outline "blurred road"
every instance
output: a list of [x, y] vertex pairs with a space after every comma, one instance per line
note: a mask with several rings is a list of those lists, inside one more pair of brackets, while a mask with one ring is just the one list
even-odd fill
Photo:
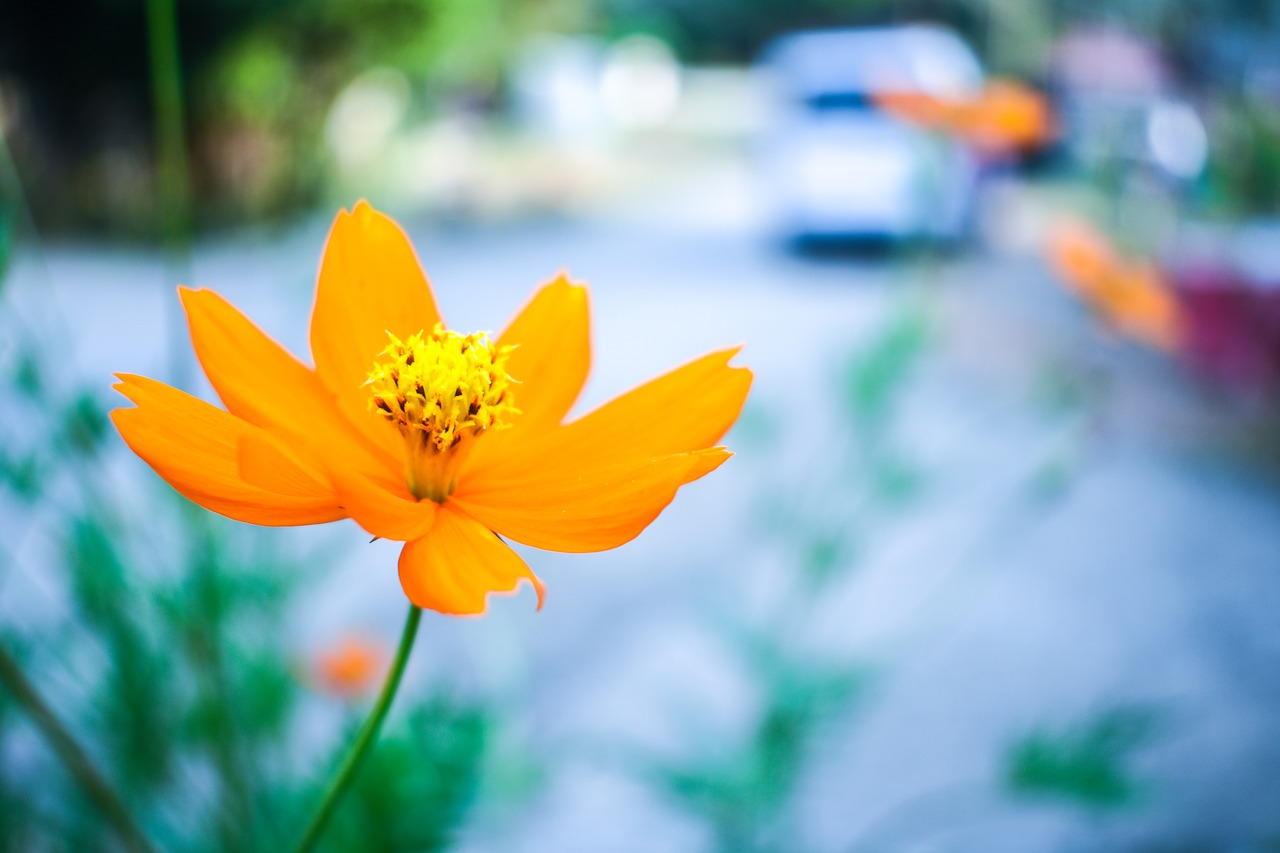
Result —
[[[803, 259], [786, 254], [750, 229], [705, 218], [693, 193], [641, 213], [482, 227], [406, 222], [450, 324], [463, 329], [498, 329], [538, 283], [562, 269], [592, 285], [596, 360], [581, 411], [712, 347], [747, 342], [739, 361], [757, 371], [749, 413], [727, 441], [739, 455], [716, 475], [686, 488], [668, 512], [634, 544], [603, 555], [526, 554], [549, 588], [545, 610], [534, 614], [532, 592], [495, 600], [484, 620], [427, 619], [410, 673], [410, 690], [436, 678], [498, 697], [514, 728], [556, 759], [531, 808], [477, 826], [462, 845], [468, 850], [700, 850], [712, 844], [707, 827], [626, 772], [628, 750], [671, 757], [730, 748], [760, 713], [761, 689], [729, 640], [734, 625], [766, 626], [797, 583], [800, 546], [769, 523], [781, 505], [829, 519], [861, 486], [839, 478], [836, 450], [850, 426], [840, 379], [844, 364], [907, 311], [926, 317], [926, 348], [902, 388], [890, 434], [917, 482], [907, 499], [878, 515], [817, 601], [783, 627], [796, 648], [869, 667], [878, 674], [866, 700], [828, 725], [801, 781], [796, 848], [997, 850], [1143, 849], [1179, 840], [1221, 849], [1280, 831], [1280, 490], [1225, 447], [1248, 416], [1201, 392], [1171, 364], [1100, 335], [1034, 263], [962, 257], [900, 265], [884, 259]], [[163, 376], [176, 300], [158, 257], [103, 247], [56, 246], [20, 256], [11, 285], [23, 311], [56, 315], [80, 375], [104, 390], [116, 370]], [[1056, 731], [1120, 706], [1150, 709], [1159, 722], [1136, 760], [1142, 795], [1131, 807], [1109, 811], [1001, 795], [1002, 763], [1013, 741], [1042, 726]], [[304, 352], [310, 296], [327, 222], [316, 220], [287, 231], [211, 240], [196, 252], [193, 282], [222, 292], [295, 352]], [[337, 567], [318, 576], [295, 620], [301, 647], [317, 645], [354, 628], [394, 638], [404, 605], [394, 574], [394, 544], [374, 543], [346, 523], [341, 531], [296, 531], [298, 542], [342, 543]], [[121, 449], [117, 466], [122, 497], [151, 474]], [[208, 392], [188, 359], [185, 387]]]

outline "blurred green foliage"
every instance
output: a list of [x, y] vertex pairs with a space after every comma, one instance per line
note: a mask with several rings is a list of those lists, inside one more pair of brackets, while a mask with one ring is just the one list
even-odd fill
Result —
[[850, 358], [845, 367], [842, 385], [844, 407], [851, 423], [857, 458], [863, 462], [862, 478], [870, 484], [876, 499], [887, 504], [903, 503], [912, 497], [921, 484], [918, 475], [895, 444], [902, 395], [928, 343], [926, 319], [918, 310], [902, 310], [867, 347]]
[[[690, 755], [675, 759], [648, 757], [640, 762], [645, 774], [680, 807], [706, 821], [718, 849], [726, 851], [789, 851], [805, 848], [805, 834], [795, 815], [801, 786], [823, 747], [871, 696], [881, 672], [862, 660], [817, 654], [808, 632], [809, 620], [823, 596], [855, 570], [872, 531], [909, 505], [921, 480], [899, 445], [902, 406], [930, 337], [924, 315], [916, 308], [901, 308], [833, 371], [836, 434], [825, 438], [824, 469], [793, 472], [794, 478], [770, 469], [771, 480], [757, 491], [767, 498], [757, 512], [758, 528], [776, 541], [783, 556], [781, 587], [771, 598], [777, 605], [754, 624], [744, 624], [740, 613], [719, 620], [723, 641], [752, 678], [753, 690], [761, 697], [751, 726], [727, 743], [713, 736], [694, 746]], [[771, 423], [766, 406], [750, 404], [744, 433], [734, 435], [763, 453], [779, 452], [785, 436]]]
[[866, 348], [850, 357], [845, 367], [842, 387], [845, 406], [858, 424], [883, 424], [888, 422], [894, 411], [894, 405], [926, 342], [926, 330], [924, 320], [917, 312], [903, 312], [891, 321], [884, 332], [872, 340]]
[[[408, 123], [420, 126], [441, 113], [483, 115], [498, 129], [514, 60], [529, 37], [547, 33], [580, 34], [608, 39], [644, 32], [667, 41], [681, 59], [695, 63], [750, 63], [773, 37], [801, 28], [930, 21], [947, 24], [970, 41], [994, 73], [1041, 76], [1054, 38], [1078, 24], [1122, 25], [1157, 42], [1191, 87], [1209, 86], [1214, 101], [1239, 95], [1212, 44], [1244, 30], [1273, 26], [1275, 15], [1263, 0], [1226, 3], [1131, 0], [1103, 8], [1073, 0], [793, 0], [373, 0], [182, 0], [177, 9], [197, 224], [211, 225], [278, 218], [320, 204], [337, 178], [325, 143], [326, 123], [342, 90], [363, 73], [380, 68], [403, 76], [410, 90]], [[136, 236], [159, 233], [144, 5], [74, 0], [61, 4], [9, 4], [0, 31], [0, 113], [33, 190], [37, 218], [47, 228], [89, 229]], [[1258, 175], [1266, 146], [1250, 145], [1244, 161], [1231, 149], [1221, 157], [1223, 191], [1272, 205], [1266, 187], [1234, 176], [1252, 157]], [[0, 241], [0, 267], [7, 247]]]
[[1159, 717], [1151, 708], [1123, 707], [1107, 710], [1064, 730], [1037, 729], [1014, 743], [1007, 756], [1005, 781], [1008, 788], [1018, 794], [1051, 797], [1098, 809], [1112, 809], [1132, 803], [1142, 790], [1130, 766], [1134, 753], [1150, 742], [1157, 729]]
[[[438, 697], [412, 710], [400, 727], [383, 735], [361, 770], [354, 785], [342, 803], [320, 849], [339, 851], [360, 850], [381, 853], [406, 850], [431, 851], [448, 849], [481, 787], [484, 756], [489, 746], [494, 721], [478, 707]], [[305, 799], [319, 795], [318, 789]]]
[[[520, 40], [533, 32], [578, 30], [590, 25], [590, 0], [211, 0], [176, 4], [197, 219], [205, 224], [268, 218], [307, 208], [323, 196], [327, 167], [323, 124], [340, 90], [364, 71], [379, 67], [402, 73], [413, 89], [415, 109], [427, 112], [458, 100], [483, 105], [499, 97], [506, 65]], [[18, 121], [8, 129], [43, 228], [91, 228], [117, 233], [152, 235], [159, 231], [152, 153], [150, 86], [143, 6], [80, 0], [55, 7], [23, 5], [8, 9], [0, 34], [0, 82], [7, 82]]]
[[[842, 360], [834, 376], [837, 433], [829, 443], [830, 465], [821, 471], [802, 471], [792, 478], [773, 471], [784, 481], [758, 491], [764, 500], [756, 513], [756, 526], [786, 542], [790, 553], [799, 557], [798, 575], [818, 589], [856, 562], [864, 533], [882, 521], [882, 513], [905, 510], [924, 486], [924, 478], [902, 445], [901, 424], [903, 401], [929, 343], [927, 316], [917, 307], [903, 307], [896, 310], [868, 341]], [[745, 429], [735, 429], [735, 438], [754, 444], [761, 453], [777, 449], [785, 437], [773, 422], [768, 407], [749, 401], [743, 419]]]
[[765, 654], [748, 654], [746, 662], [753, 668], [766, 699], [746, 737], [726, 754], [715, 754], [678, 762], [656, 763], [650, 770], [650, 776], [678, 805], [703, 818], [712, 829], [717, 849], [742, 853], [797, 850], [794, 808], [799, 786], [810, 763], [834, 725], [846, 719], [872, 683], [872, 673], [861, 667], [847, 664], [823, 665], [807, 659], [771, 660], [768, 655], [776, 653], [767, 640], [762, 647], [747, 650]]
[[1257, 99], [1242, 99], [1221, 104], [1212, 117], [1216, 122], [1205, 181], [1204, 203], [1210, 212], [1233, 218], [1280, 215], [1280, 107]]

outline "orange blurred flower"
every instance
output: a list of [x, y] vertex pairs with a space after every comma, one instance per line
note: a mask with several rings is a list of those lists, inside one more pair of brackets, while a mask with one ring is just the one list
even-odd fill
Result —
[[950, 134], [987, 153], [998, 154], [1032, 151], [1051, 142], [1056, 134], [1056, 124], [1048, 101], [1039, 91], [1017, 81], [999, 79], [990, 81], [982, 91], [971, 97], [943, 98], [920, 92], [886, 92], [876, 95], [875, 100], [886, 111], [912, 124]]
[[1124, 261], [1101, 233], [1080, 221], [1061, 224], [1050, 238], [1047, 249], [1049, 263], [1059, 278], [1119, 332], [1167, 352], [1176, 349], [1181, 339], [1181, 320], [1177, 298], [1156, 268], [1148, 263]]
[[1068, 220], [1058, 225], [1050, 236], [1048, 243], [1048, 259], [1051, 267], [1064, 283], [1083, 296], [1099, 289], [1112, 273], [1121, 266], [1120, 260], [1109, 242], [1099, 232], [1083, 222]]
[[320, 651], [316, 656], [314, 669], [318, 682], [325, 690], [346, 697], [355, 697], [367, 692], [375, 685], [388, 658], [385, 648], [372, 640], [352, 635], [345, 637], [334, 647]]
[[403, 591], [415, 605], [451, 614], [482, 614], [488, 593], [510, 591], [527, 578], [542, 598], [541, 582], [499, 535], [540, 549], [588, 553], [617, 547], [638, 535], [673, 498], [678, 488], [716, 469], [731, 453], [715, 445], [738, 417], [751, 383], [751, 371], [727, 364], [741, 347], [712, 352], [631, 391], [575, 421], [563, 423], [585, 381], [591, 361], [587, 290], [562, 276], [540, 288], [495, 341], [484, 334], [461, 335], [443, 326], [431, 288], [402, 229], [363, 201], [336, 216], [321, 262], [310, 329], [314, 369], [299, 361], [213, 291], [179, 288], [196, 354], [225, 411], [151, 379], [121, 373], [116, 388], [137, 405], [110, 415], [127, 444], [177, 491], [206, 508], [242, 522], [276, 526], [316, 524], [350, 517], [373, 536], [406, 543], [398, 562]]

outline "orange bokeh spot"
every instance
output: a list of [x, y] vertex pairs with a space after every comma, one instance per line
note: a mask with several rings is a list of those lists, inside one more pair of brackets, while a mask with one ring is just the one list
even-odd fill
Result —
[[979, 150], [993, 155], [1033, 151], [1051, 142], [1056, 137], [1056, 123], [1050, 106], [1045, 96], [1033, 88], [1013, 80], [995, 79], [976, 95], [966, 97], [944, 98], [920, 92], [884, 92], [875, 96], [876, 102], [888, 112], [912, 124], [952, 135]]
[[362, 695], [368, 692], [375, 686], [387, 663], [388, 656], [383, 645], [371, 639], [353, 635], [342, 638], [334, 647], [319, 652], [315, 657], [314, 672], [319, 685], [327, 691], [348, 698]]
[[1046, 247], [1047, 261], [1059, 280], [1119, 332], [1154, 347], [1168, 351], [1176, 349], [1181, 341], [1182, 325], [1179, 305], [1175, 295], [1155, 266], [1149, 263], [1125, 261], [1101, 232], [1082, 222], [1070, 221], [1060, 224], [1051, 235]]

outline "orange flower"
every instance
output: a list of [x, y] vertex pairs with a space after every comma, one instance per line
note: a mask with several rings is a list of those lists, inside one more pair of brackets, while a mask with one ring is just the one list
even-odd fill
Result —
[[1158, 349], [1171, 352], [1177, 348], [1182, 338], [1181, 314], [1175, 295], [1155, 267], [1147, 263], [1137, 263], [1125, 267], [1115, 275], [1101, 293], [1097, 305], [1099, 312], [1120, 332]]
[[342, 696], [353, 697], [368, 691], [375, 683], [387, 658], [386, 650], [375, 642], [355, 636], [346, 636], [335, 647], [319, 652], [316, 657], [315, 670], [318, 681], [324, 689]]
[[1057, 131], [1049, 103], [1039, 92], [1017, 81], [996, 79], [992, 81], [978, 94], [970, 97], [942, 98], [919, 92], [885, 92], [876, 96], [876, 101], [887, 111], [912, 124], [954, 135], [974, 147], [992, 154], [1034, 150], [1051, 142]]
[[1048, 257], [1051, 267], [1067, 286], [1084, 298], [1092, 298], [1121, 265], [1120, 261], [1113, 248], [1103, 235], [1085, 223], [1076, 221], [1066, 221], [1057, 226], [1048, 241]]
[[1179, 308], [1175, 295], [1154, 266], [1148, 263], [1131, 263], [1124, 261], [1105, 237], [1091, 227], [1081, 222], [1065, 222], [1050, 236], [1047, 253], [1050, 265], [1066, 285], [1118, 331], [1144, 343], [1171, 352], [1180, 344], [1182, 330]]
[[406, 236], [392, 220], [362, 202], [334, 221], [321, 263], [309, 335], [315, 368], [302, 364], [213, 291], [179, 288], [196, 353], [225, 411], [151, 379], [121, 373], [116, 388], [137, 405], [110, 413], [125, 442], [177, 491], [206, 508], [242, 522], [278, 526], [316, 524], [350, 517], [373, 536], [406, 542], [399, 559], [399, 581], [413, 604], [448, 614], [482, 614], [488, 593], [511, 591], [525, 578], [543, 595], [541, 582], [499, 535], [539, 549], [592, 553], [620, 546], [637, 536], [673, 498], [678, 488], [716, 469], [731, 454], [715, 445], [737, 418], [751, 383], [751, 371], [727, 365], [740, 347], [713, 352], [649, 382], [576, 420], [563, 423], [585, 382], [590, 362], [587, 290], [560, 277], [539, 289], [499, 336], [457, 334], [442, 325], [432, 292]]

